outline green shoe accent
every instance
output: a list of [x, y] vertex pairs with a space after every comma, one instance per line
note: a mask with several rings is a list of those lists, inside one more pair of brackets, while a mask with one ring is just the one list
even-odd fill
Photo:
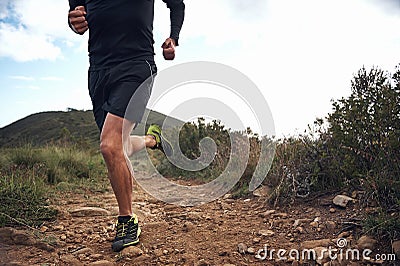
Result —
[[147, 131], [147, 135], [149, 135], [154, 136], [157, 144], [159, 144], [161, 141], [161, 137], [160, 139], [161, 134], [161, 130], [159, 126], [155, 124], [151, 124], [153, 125], [150, 125]]
[[152, 149], [158, 149], [168, 156], [172, 156], [173, 154], [173, 148], [171, 144], [164, 136], [161, 129], [158, 125], [153, 124], [152, 126], [151, 124], [147, 131], [147, 135], [150, 135], [154, 137], [156, 141], [156, 145], [153, 147], [150, 148]]

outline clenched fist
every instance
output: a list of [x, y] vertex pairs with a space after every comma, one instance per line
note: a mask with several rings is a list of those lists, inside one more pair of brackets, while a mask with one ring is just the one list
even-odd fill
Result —
[[168, 38], [163, 44], [162, 46], [163, 50], [163, 55], [165, 60], [173, 60], [175, 57], [175, 40], [171, 38]]
[[83, 6], [79, 6], [75, 8], [75, 10], [69, 12], [68, 16], [70, 24], [72, 28], [76, 33], [80, 34], [84, 34], [88, 29], [88, 23], [87, 23], [85, 15], [86, 15], [85, 7]]

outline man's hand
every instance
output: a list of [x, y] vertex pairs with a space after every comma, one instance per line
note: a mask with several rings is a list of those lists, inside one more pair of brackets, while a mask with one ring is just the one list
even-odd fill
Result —
[[163, 55], [165, 60], [173, 60], [175, 57], [175, 40], [171, 38], [167, 38], [165, 42], [164, 42], [162, 46], [163, 50]]
[[76, 33], [80, 34], [84, 34], [88, 29], [88, 24], [85, 17], [86, 13], [85, 8], [84, 6], [79, 6], [75, 8], [75, 10], [69, 12], [68, 16], [70, 24], [71, 24], [72, 28]]

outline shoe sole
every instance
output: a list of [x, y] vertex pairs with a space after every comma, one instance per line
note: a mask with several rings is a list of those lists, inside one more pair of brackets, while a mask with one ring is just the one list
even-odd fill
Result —
[[172, 146], [169, 141], [165, 139], [162, 135], [160, 135], [161, 143], [161, 145], [164, 151], [167, 156], [171, 156], [173, 154], [173, 150]]

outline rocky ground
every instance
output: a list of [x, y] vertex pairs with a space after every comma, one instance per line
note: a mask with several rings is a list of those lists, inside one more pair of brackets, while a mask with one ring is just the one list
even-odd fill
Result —
[[[142, 229], [141, 242], [135, 247], [129, 247], [119, 253], [112, 252], [110, 247], [114, 234], [113, 228], [117, 213], [116, 200], [111, 192], [82, 194], [64, 193], [54, 205], [60, 210], [58, 221], [44, 224], [38, 231], [27, 228], [0, 228], [0, 265], [194, 265], [198, 266], [215, 265], [373, 265], [397, 265], [394, 260], [375, 260], [375, 254], [379, 254], [385, 247], [369, 236], [361, 236], [359, 228], [361, 215], [368, 210], [358, 208], [356, 191], [351, 197], [333, 195], [321, 197], [312, 201], [289, 208], [273, 208], [265, 203], [264, 198], [256, 196], [245, 199], [232, 199], [227, 194], [224, 198], [196, 207], [183, 207], [166, 204], [155, 199], [138, 188], [134, 193], [134, 209], [139, 218]], [[336, 248], [332, 255], [346, 252], [349, 248], [360, 250], [360, 258], [363, 250], [371, 249], [370, 259], [347, 259], [331, 259], [323, 249]], [[302, 252], [307, 249], [316, 251], [317, 258], [302, 258]], [[392, 251], [400, 257], [400, 242], [394, 242]], [[280, 257], [286, 257], [286, 260], [278, 260], [278, 249], [284, 249], [287, 253], [280, 253]], [[298, 259], [292, 249], [300, 252]]]

